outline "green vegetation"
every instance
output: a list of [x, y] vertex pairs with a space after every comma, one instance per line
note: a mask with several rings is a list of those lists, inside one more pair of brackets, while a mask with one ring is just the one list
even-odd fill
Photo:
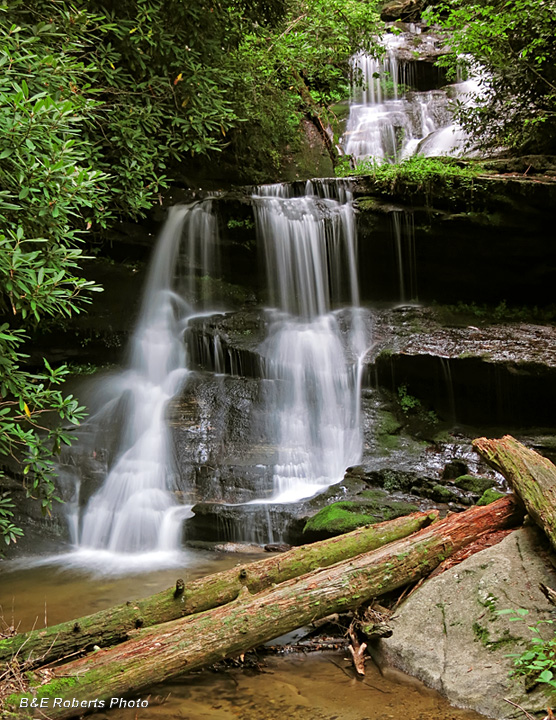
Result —
[[418, 510], [417, 506], [404, 502], [388, 500], [385, 492], [378, 490], [363, 492], [364, 501], [342, 501], [334, 503], [322, 509], [318, 513], [308, 520], [303, 530], [304, 534], [310, 534], [321, 537], [327, 537], [348, 532], [362, 526], [368, 525], [402, 516]]
[[250, 218], [240, 218], [238, 219], [234, 218], [230, 218], [227, 222], [228, 229], [243, 229], [250, 230], [255, 227], [253, 220]]
[[374, 158], [359, 161], [353, 169], [349, 164], [349, 159], [344, 159], [343, 164], [338, 166], [337, 172], [338, 176], [359, 175], [370, 176], [374, 183], [386, 192], [395, 192], [403, 185], [413, 185], [416, 189], [431, 193], [433, 189], [452, 187], [457, 184], [466, 187], [471, 187], [473, 180], [479, 172], [479, 165], [468, 166], [453, 158], [435, 157], [427, 157], [416, 155], [395, 164], [387, 162], [379, 163]]
[[480, 495], [492, 487], [496, 483], [493, 479], [466, 474], [458, 477], [454, 480], [454, 485], [459, 488], [465, 491], [475, 493], [476, 495]]
[[421, 408], [421, 402], [417, 398], [413, 396], [408, 393], [406, 385], [400, 385], [398, 388], [398, 398], [400, 407], [405, 415], [407, 415], [413, 411]]
[[[0, 85], [0, 271], [0, 457], [18, 464], [25, 481], [28, 494], [38, 499], [47, 513], [54, 498], [53, 461], [62, 445], [71, 442], [65, 426], [77, 423], [83, 416], [83, 410], [71, 395], [64, 397], [59, 387], [68, 371], [66, 367], [54, 368], [45, 361], [43, 371], [30, 372], [22, 366], [26, 358], [22, 346], [37, 324], [47, 317], [67, 317], [78, 312], [93, 291], [101, 290], [95, 284], [77, 276], [81, 255], [82, 232], [94, 223], [101, 227], [104, 223], [104, 208], [109, 192], [107, 174], [91, 166], [88, 142], [79, 132], [97, 105], [97, 101], [70, 90], [83, 82], [84, 64], [78, 57], [80, 45], [69, 40], [65, 54], [54, 57], [50, 43], [56, 41], [48, 25], [43, 22], [27, 33], [11, 23], [6, 4], [0, 6], [1, 64]], [[0, 534], [7, 544], [21, 534], [11, 522], [13, 506], [5, 493], [0, 521]]]
[[473, 318], [478, 321], [501, 323], [502, 322], [553, 322], [556, 318], [556, 306], [552, 305], [543, 308], [522, 306], [516, 307], [508, 306], [504, 299], [498, 305], [494, 306], [483, 304], [459, 302], [453, 305], [444, 305], [438, 306], [439, 313], [443, 316], [459, 315]]
[[420, 400], [409, 393], [405, 384], [399, 386], [397, 392], [399, 405], [403, 413], [407, 417], [414, 417], [425, 425], [435, 425], [439, 422], [436, 413], [432, 410], [426, 410], [423, 406]]
[[502, 637], [495, 640], [491, 639], [488, 629], [477, 622], [472, 624], [472, 629], [476, 639], [487, 649], [491, 651], [494, 651], [505, 646], [514, 644], [520, 640], [520, 638], [512, 636], [508, 629], [503, 630]]
[[505, 494], [498, 491], [492, 488], [487, 488], [483, 493], [480, 499], [478, 500], [477, 505], [484, 506], [489, 504], [505, 496]]
[[487, 147], [506, 146], [518, 152], [556, 152], [556, 90], [553, 59], [556, 53], [556, 17], [554, 1], [540, 0], [493, 0], [484, 3], [477, 0], [456, 0], [426, 10], [425, 21], [440, 24], [449, 31], [452, 54], [443, 58], [442, 62], [454, 70], [465, 62], [472, 71], [475, 64], [484, 69], [481, 79], [481, 97], [473, 107], [464, 107], [462, 103], [457, 104], [457, 120]]
[[[534, 634], [527, 647], [522, 653], [516, 653], [509, 656], [514, 658], [514, 670], [511, 675], [524, 676], [527, 684], [545, 683], [556, 693], [556, 637], [552, 631], [555, 620], [539, 620], [533, 625], [528, 625], [528, 629]], [[526, 622], [528, 610], [521, 608], [516, 610], [510, 609], [497, 611], [499, 615], [510, 615], [509, 622]], [[548, 638], [544, 640], [542, 630], [545, 626], [550, 626], [551, 631]]]

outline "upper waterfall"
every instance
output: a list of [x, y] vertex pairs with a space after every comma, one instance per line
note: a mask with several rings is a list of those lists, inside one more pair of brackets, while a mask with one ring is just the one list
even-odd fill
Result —
[[449, 86], [449, 92], [445, 89], [419, 91], [414, 88], [415, 80], [411, 61], [401, 60], [399, 56], [408, 40], [405, 34], [397, 35], [387, 33], [381, 39], [385, 49], [383, 58], [377, 58], [361, 53], [356, 54], [352, 59], [353, 74], [355, 79], [346, 129], [341, 141], [346, 153], [358, 159], [373, 158], [380, 162], [397, 162], [415, 154], [430, 156], [439, 155], [458, 155], [464, 151], [467, 137], [463, 131], [453, 120], [452, 104], [455, 100], [465, 103], [472, 103], [479, 90], [478, 80], [470, 80]]

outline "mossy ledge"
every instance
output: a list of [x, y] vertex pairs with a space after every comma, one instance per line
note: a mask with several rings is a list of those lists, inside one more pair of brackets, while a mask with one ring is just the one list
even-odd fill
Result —
[[366, 492], [367, 497], [365, 501], [342, 501], [329, 504], [306, 522], [303, 533], [308, 539], [321, 539], [349, 532], [357, 528], [407, 515], [418, 510], [417, 506], [401, 501], [387, 500], [387, 492], [376, 490]]

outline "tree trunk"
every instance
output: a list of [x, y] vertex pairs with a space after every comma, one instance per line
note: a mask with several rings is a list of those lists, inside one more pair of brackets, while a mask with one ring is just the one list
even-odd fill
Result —
[[[245, 589], [237, 601], [190, 617], [169, 622], [152, 629], [135, 631], [133, 639], [116, 647], [104, 650], [64, 665], [27, 674], [31, 689], [25, 699], [45, 698], [42, 712], [52, 719], [65, 718], [78, 714], [87, 703], [102, 700], [107, 708], [124, 694], [136, 696], [154, 684], [184, 673], [200, 669], [228, 657], [233, 657], [296, 628], [333, 613], [351, 610], [379, 595], [389, 592], [426, 575], [447, 556], [487, 532], [516, 523], [523, 515], [511, 496], [484, 507], [475, 507], [459, 514], [454, 514], [412, 536], [322, 570], [315, 571], [253, 596]], [[11, 696], [6, 708], [16, 713], [15, 717], [32, 717], [33, 710], [21, 706], [21, 696]]]
[[311, 121], [321, 136], [332, 163], [334, 167], [338, 159], [338, 152], [329, 134], [322, 121], [320, 114], [321, 109], [313, 99], [307, 86], [303, 78], [295, 68], [291, 68], [292, 74], [296, 82], [300, 96], [310, 110], [308, 110], [308, 114]]
[[407, 536], [430, 524], [439, 516], [437, 510], [413, 514], [359, 529], [337, 537], [295, 548], [288, 552], [202, 578], [186, 584], [181, 579], [177, 581], [176, 586], [144, 599], [122, 604], [79, 619], [0, 640], [0, 660], [8, 661], [16, 655], [19, 661], [28, 661], [27, 667], [40, 665], [86, 650], [118, 644], [128, 639], [130, 632], [138, 628], [144, 628], [223, 605], [236, 599], [244, 587], [254, 593], [316, 569], [323, 568]]
[[522, 501], [531, 517], [546, 533], [552, 546], [556, 551], [556, 466], [549, 460], [521, 444], [513, 437], [508, 435], [500, 439], [479, 438], [473, 441], [473, 446], [492, 468], [503, 474], [512, 489]]

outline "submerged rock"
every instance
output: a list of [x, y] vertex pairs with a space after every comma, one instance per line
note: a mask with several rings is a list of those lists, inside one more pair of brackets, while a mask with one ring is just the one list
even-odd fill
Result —
[[[428, 581], [405, 601], [392, 621], [393, 637], [380, 641], [378, 647], [381, 663], [392, 665], [422, 680], [427, 685], [441, 692], [454, 706], [472, 709], [489, 717], [503, 719], [523, 717], [523, 713], [509, 705], [504, 698], [512, 700], [530, 712], [542, 711], [550, 703], [541, 686], [527, 693], [523, 677], [508, 677], [514, 665], [509, 653], [522, 653], [533, 635], [527, 626], [552, 618], [554, 611], [539, 589], [540, 581], [554, 587], [556, 575], [550, 563], [546, 541], [534, 527], [527, 527], [513, 532], [496, 545], [480, 552]], [[509, 622], [509, 615], [499, 615], [497, 611], [518, 608], [529, 610], [524, 622]], [[553, 635], [552, 625], [545, 626], [548, 636]]]

